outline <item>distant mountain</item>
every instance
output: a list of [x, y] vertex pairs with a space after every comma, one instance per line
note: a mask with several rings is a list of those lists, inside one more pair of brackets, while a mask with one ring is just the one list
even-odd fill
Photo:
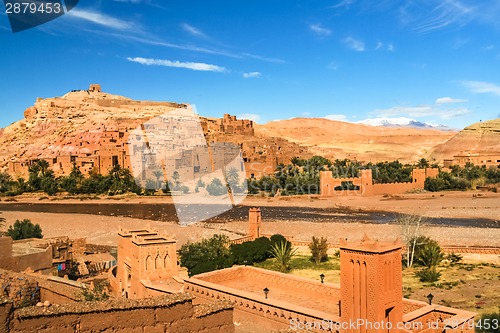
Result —
[[311, 153], [331, 158], [346, 158], [369, 161], [391, 161], [397, 159], [403, 162], [414, 162], [427, 155], [434, 146], [444, 143], [457, 132], [451, 131], [445, 131], [434, 128], [423, 127], [377, 126], [330, 120], [322, 118], [295, 118], [289, 120], [275, 121], [262, 125], [255, 125], [255, 134], [261, 136], [277, 136], [307, 147]]
[[446, 125], [426, 123], [418, 121], [414, 119], [403, 117], [392, 118], [382, 117], [377, 118], [369, 118], [356, 123], [363, 124], [373, 126], [396, 127], [405, 127], [424, 128], [444, 130], [453, 130]]

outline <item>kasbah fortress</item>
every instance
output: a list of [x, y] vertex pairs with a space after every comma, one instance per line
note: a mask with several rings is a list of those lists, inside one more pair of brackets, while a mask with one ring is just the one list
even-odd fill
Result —
[[[401, 253], [403, 246], [400, 241], [377, 241], [367, 237], [328, 245], [340, 249], [340, 284], [317, 281], [249, 266], [237, 266], [183, 278], [179, 272], [176, 238], [146, 228], [138, 230], [119, 229], [117, 259], [89, 249], [90, 245], [79, 239], [71, 240], [67, 237], [13, 241], [8, 237], [0, 237], [0, 333], [29, 332], [76, 332], [80, 333], [101, 332], [181, 333], [186, 332], [235, 332], [235, 322], [250, 321], [263, 328], [260, 332], [292, 332], [301, 330], [315, 332], [352, 332], [451, 333], [474, 332], [472, 322], [476, 313], [405, 298], [403, 292]], [[85, 174], [94, 171], [105, 173], [117, 164], [130, 169], [129, 132], [138, 126], [137, 120], [121, 124], [72, 134], [71, 141], [48, 147], [42, 153], [25, 146], [22, 154], [14, 154], [2, 163], [14, 177], [26, 177], [30, 164], [44, 158], [58, 176], [68, 174], [75, 163]], [[293, 156], [310, 157], [307, 149], [284, 139], [263, 140], [254, 136], [254, 123], [250, 120], [240, 120], [226, 113], [222, 119], [201, 118], [201, 125], [208, 143], [226, 140], [240, 145], [247, 177], [259, 177], [273, 172], [279, 163], [285, 163]], [[330, 170], [320, 174], [320, 195], [327, 198], [346, 193], [335, 189], [347, 182], [355, 186], [352, 193], [364, 196], [402, 193], [423, 188], [425, 178], [437, 176], [437, 169], [414, 169], [411, 182], [391, 184], [373, 184], [371, 170], [363, 170], [357, 178], [333, 178]], [[69, 265], [76, 258], [83, 258], [90, 253], [98, 253], [100, 257], [81, 259], [79, 269], [107, 272], [109, 300], [100, 302], [76, 302], [83, 288], [96, 288], [92, 282], [89, 287], [81, 282], [48, 275], [54, 266]], [[247, 235], [231, 241], [236, 244], [265, 236], [260, 208], [252, 208], [249, 212]], [[64, 101], [39, 99], [36, 104], [25, 111], [25, 119], [47, 117], [43, 110], [65, 108]], [[204, 166], [197, 164], [196, 152], [180, 155], [172, 163], [193, 173], [200, 172]], [[97, 99], [97, 104], [106, 107], [133, 107], [136, 102], [125, 99]], [[100, 85], [91, 85], [89, 89], [70, 93], [90, 97], [103, 95]], [[449, 166], [470, 161], [471, 155], [466, 153], [447, 161]], [[165, 109], [187, 108], [185, 104], [159, 103]], [[39, 303], [34, 307], [22, 307], [25, 301]], [[497, 163], [500, 157], [488, 154], [491, 163]], [[240, 135], [249, 138], [243, 143], [238, 143]], [[220, 163], [212, 159], [209, 169]], [[48, 134], [52, 129], [48, 126], [41, 130]], [[270, 297], [262, 292], [265, 287], [270, 293]]]

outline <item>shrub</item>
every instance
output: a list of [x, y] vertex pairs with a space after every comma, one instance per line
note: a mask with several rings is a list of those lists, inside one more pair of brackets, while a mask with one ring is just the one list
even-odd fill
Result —
[[229, 239], [226, 235], [215, 235], [209, 239], [205, 239], [200, 242], [184, 244], [178, 252], [181, 266], [186, 267], [190, 276], [219, 269], [227, 268], [232, 266], [232, 261], [231, 254], [228, 247]]
[[312, 237], [312, 241], [309, 245], [309, 248], [311, 252], [311, 260], [318, 264], [321, 262], [327, 261], [328, 259], [327, 251], [328, 249], [327, 239], [323, 237], [319, 238], [318, 238], [314, 236]]
[[426, 244], [423, 248], [419, 253], [417, 257], [417, 261], [420, 265], [429, 268], [437, 267], [444, 258], [444, 256], [439, 245], [435, 244]]
[[417, 271], [416, 275], [420, 280], [422, 282], [434, 282], [438, 281], [441, 275], [441, 273], [437, 271], [435, 267], [430, 268], [426, 267], [422, 269], [418, 271]]
[[43, 238], [42, 230], [39, 224], [34, 224], [28, 219], [23, 219], [22, 221], [16, 220], [13, 226], [10, 226], [6, 234], [14, 240], [24, 239], [31, 238]]
[[463, 256], [459, 254], [453, 253], [451, 253], [446, 256], [447, 261], [448, 260], [449, 260], [451, 265], [454, 265], [459, 263], [463, 258]]
[[230, 246], [230, 249], [232, 256], [234, 264], [244, 265], [252, 265], [257, 262], [262, 262], [269, 258], [270, 258], [269, 250], [271, 249], [271, 241], [265, 237], [261, 237], [253, 241], [245, 242], [241, 244], [234, 244]]

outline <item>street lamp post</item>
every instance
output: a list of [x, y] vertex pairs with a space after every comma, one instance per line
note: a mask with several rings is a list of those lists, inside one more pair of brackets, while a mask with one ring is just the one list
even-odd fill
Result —
[[265, 297], [267, 300], [268, 296], [269, 290], [267, 287], [263, 289], [264, 295], [265, 293]]
[[321, 282], [322, 283], [324, 283], [325, 274], [324, 276], [323, 272], [320, 276]]
[[432, 305], [432, 300], [434, 297], [435, 296], [431, 294], [433, 293], [430, 293], [426, 296], [429, 302], [429, 305]]

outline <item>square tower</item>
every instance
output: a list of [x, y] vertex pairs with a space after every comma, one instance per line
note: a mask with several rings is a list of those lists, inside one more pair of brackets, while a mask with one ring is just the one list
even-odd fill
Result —
[[116, 275], [121, 292], [129, 298], [142, 298], [144, 295], [141, 280], [152, 281], [156, 281], [167, 280], [178, 274], [177, 265], [176, 240], [171, 237], [160, 235], [156, 232], [151, 232], [147, 230], [119, 230], [117, 273]]
[[343, 331], [351, 333], [398, 332], [397, 324], [402, 322], [403, 309], [401, 247], [401, 243], [398, 239], [394, 242], [380, 242], [371, 240], [365, 235], [360, 242], [348, 242], [341, 239], [340, 249], [341, 271], [340, 275], [341, 299], [341, 315], [342, 323], [356, 323], [355, 328], [349, 327]]
[[249, 211], [249, 236], [254, 240], [261, 237], [262, 222], [261, 219], [261, 209], [259, 208], [250, 208]]

